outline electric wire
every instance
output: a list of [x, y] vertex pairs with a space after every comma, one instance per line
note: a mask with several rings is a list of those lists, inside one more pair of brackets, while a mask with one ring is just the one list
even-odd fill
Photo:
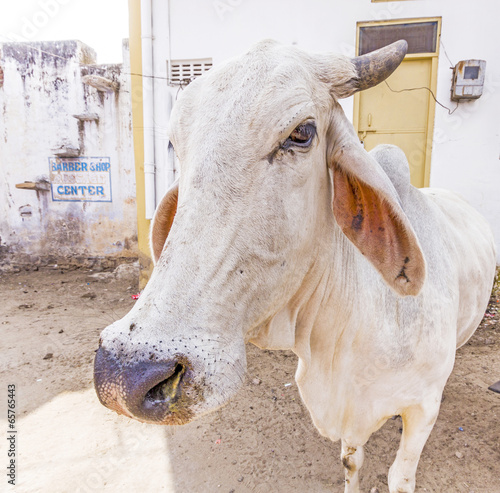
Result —
[[[428, 90], [436, 103], [443, 108], [447, 110], [449, 115], [453, 114], [459, 106], [458, 101], [455, 108], [452, 110], [440, 102], [439, 102], [431, 89], [425, 86], [414, 88], [407, 88], [399, 90], [395, 90], [390, 87], [386, 80], [383, 80], [391, 92], [398, 93], [423, 89]], [[161, 80], [166, 80], [169, 85], [172, 80], [168, 77], [149, 75], [144, 75], [139, 73], [129, 72], [123, 72], [121, 74]], [[69, 60], [69, 58], [58, 55], [54, 53], [48, 52], [38, 47], [31, 45], [29, 45], [23, 42], [28, 47], [49, 55], [66, 60]], [[179, 82], [179, 87], [176, 96], [176, 100], [180, 91], [192, 81], [188, 79]], [[449, 58], [442, 40], [441, 39], [441, 44], [446, 57], [451, 64], [454, 65]], [[8, 39], [5, 35], [1, 37]], [[15, 42], [14, 40], [10, 40], [11, 42]]]
[[422, 90], [423, 89], [428, 90], [434, 100], [438, 105], [447, 110], [449, 115], [453, 114], [456, 110], [459, 105], [458, 101], [456, 107], [452, 110], [438, 101], [432, 90], [428, 87], [425, 86], [413, 88], [407, 88], [399, 90], [396, 90], [391, 88], [386, 80], [384, 80], [384, 82], [387, 86], [391, 92], [398, 93], [400, 93], [408, 91]]

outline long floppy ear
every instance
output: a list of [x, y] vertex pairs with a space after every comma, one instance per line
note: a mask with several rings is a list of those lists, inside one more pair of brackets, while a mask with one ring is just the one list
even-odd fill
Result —
[[392, 184], [376, 161], [366, 152], [353, 134], [353, 139], [335, 149], [329, 163], [333, 173], [334, 192], [333, 197], [333, 212], [337, 222], [346, 236], [372, 264], [379, 272], [390, 287], [401, 296], [418, 295], [425, 281], [426, 264], [419, 242], [411, 225], [399, 202], [399, 198]]
[[155, 265], [160, 256], [172, 225], [177, 208], [178, 196], [178, 180], [176, 180], [165, 194], [157, 208], [154, 215], [150, 231], [150, 247]]
[[[392, 183], [379, 165], [364, 149], [339, 105], [335, 101], [330, 137], [329, 165], [333, 173], [333, 212], [337, 222], [346, 236], [373, 265], [392, 289], [401, 296], [418, 295], [425, 281], [426, 264], [419, 242], [411, 225], [399, 202], [399, 197]], [[319, 61], [320, 78], [330, 86], [331, 93], [337, 98], [346, 97], [379, 84], [393, 73], [405, 57], [408, 46], [404, 39], [372, 52], [350, 60], [345, 57], [333, 57], [323, 56]]]

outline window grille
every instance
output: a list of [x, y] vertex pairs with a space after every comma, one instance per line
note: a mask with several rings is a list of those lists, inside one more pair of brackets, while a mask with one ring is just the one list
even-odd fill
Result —
[[204, 59], [195, 59], [175, 60], [171, 60], [169, 65], [167, 61], [167, 65], [169, 84], [174, 85], [178, 85], [187, 84], [207, 71], [212, 67], [212, 58], [206, 58]]
[[359, 45], [359, 55], [363, 55], [401, 39], [405, 39], [408, 43], [408, 54], [415, 53], [435, 53], [437, 49], [437, 39], [438, 25], [437, 21], [425, 22], [393, 24], [365, 26], [360, 28]]

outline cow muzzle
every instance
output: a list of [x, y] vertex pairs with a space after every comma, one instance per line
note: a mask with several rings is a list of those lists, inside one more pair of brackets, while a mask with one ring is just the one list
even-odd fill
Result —
[[124, 367], [113, 354], [100, 346], [96, 354], [94, 369], [94, 381], [96, 392], [101, 403], [105, 406], [119, 413], [144, 422], [159, 424], [184, 424], [192, 420], [194, 416], [192, 406], [204, 399], [202, 394], [195, 389], [192, 366], [187, 358], [180, 356], [170, 361], [152, 361], [135, 363]]

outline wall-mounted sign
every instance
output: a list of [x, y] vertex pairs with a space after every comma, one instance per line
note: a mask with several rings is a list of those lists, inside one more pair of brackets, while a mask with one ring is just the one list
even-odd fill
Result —
[[77, 201], [112, 202], [111, 184], [110, 163], [109, 157], [85, 157], [67, 158], [49, 157], [50, 178], [52, 193], [52, 199], [55, 201]]

